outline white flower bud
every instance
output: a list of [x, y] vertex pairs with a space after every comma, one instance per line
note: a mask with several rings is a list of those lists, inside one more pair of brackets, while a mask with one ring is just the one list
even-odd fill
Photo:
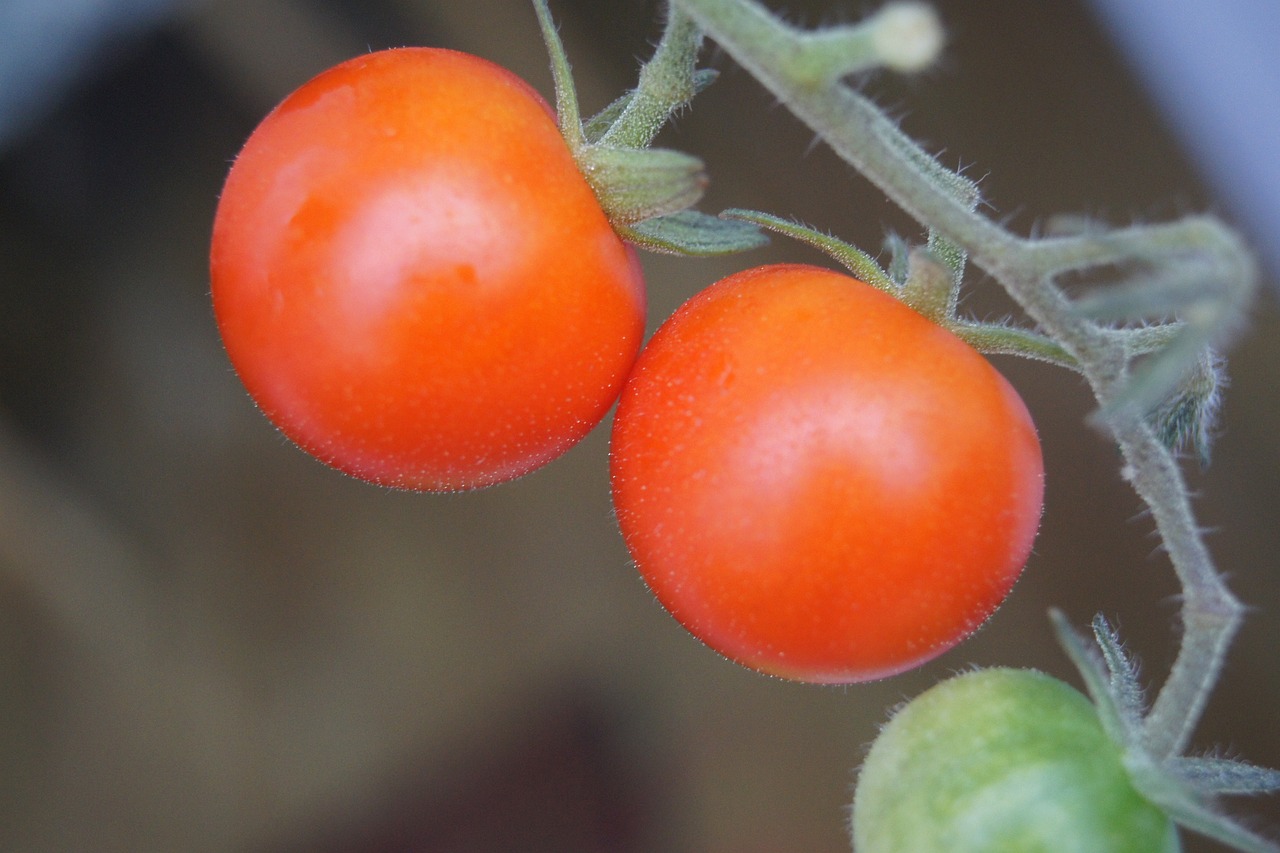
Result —
[[940, 21], [932, 6], [926, 3], [908, 0], [885, 5], [875, 20], [874, 43], [881, 60], [885, 66], [896, 71], [908, 73], [922, 70], [930, 65], [938, 56], [944, 43], [944, 32]]

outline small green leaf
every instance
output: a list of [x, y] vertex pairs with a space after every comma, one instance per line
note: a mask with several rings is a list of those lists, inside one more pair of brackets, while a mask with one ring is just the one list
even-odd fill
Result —
[[746, 222], [726, 220], [695, 211], [687, 210], [681, 212], [647, 220], [618, 228], [621, 237], [641, 247], [659, 253], [695, 256], [713, 256], [731, 254], [757, 248], [766, 244], [769, 240], [758, 228]]

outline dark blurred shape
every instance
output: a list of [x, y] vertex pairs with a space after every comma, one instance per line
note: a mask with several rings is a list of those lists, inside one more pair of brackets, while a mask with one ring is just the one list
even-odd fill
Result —
[[652, 799], [652, 780], [639, 779], [629, 758], [610, 737], [617, 724], [607, 705], [586, 692], [568, 688], [554, 702], [532, 707], [523, 727], [497, 732], [496, 740], [472, 746], [448, 775], [448, 787], [409, 778], [400, 781], [385, 807], [356, 825], [322, 828], [318, 834], [282, 848], [276, 853], [555, 853], [641, 853], [654, 835], [651, 825], [661, 814], [643, 805]]

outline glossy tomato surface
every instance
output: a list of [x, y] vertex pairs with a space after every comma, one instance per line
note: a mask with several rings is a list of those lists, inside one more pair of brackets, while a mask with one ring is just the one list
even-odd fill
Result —
[[944, 681], [917, 697], [895, 715], [874, 743], [859, 776], [853, 808], [853, 848], [860, 853], [1159, 853], [1175, 853], [1182, 848], [1172, 819], [1136, 791], [1125, 770], [1120, 748], [1107, 737], [1089, 700], [1068, 685], [1041, 673], [1026, 670], [994, 669], [967, 673]]
[[999, 606], [1020, 573], [1037, 530], [1043, 498], [1043, 466], [1038, 438], [1025, 406], [1007, 382], [976, 350], [891, 297], [845, 275], [809, 266], [768, 266], [733, 275], [692, 298], [661, 327], [643, 352], [618, 404], [611, 445], [612, 488], [618, 522], [638, 569], [663, 605], [699, 639], [735, 661], [768, 673], [801, 680], [840, 683], [882, 678], [930, 660], [975, 630]]
[[263, 412], [291, 439], [321, 460], [360, 478], [397, 487], [439, 490], [474, 488], [517, 477], [560, 455], [588, 432], [613, 403], [642, 341], [644, 288], [635, 255], [615, 234], [561, 137], [547, 104], [523, 81], [485, 59], [442, 49], [410, 48], [370, 53], [329, 69], [293, 93], [259, 125], [234, 164], [218, 206], [210, 256], [215, 315], [234, 368]]

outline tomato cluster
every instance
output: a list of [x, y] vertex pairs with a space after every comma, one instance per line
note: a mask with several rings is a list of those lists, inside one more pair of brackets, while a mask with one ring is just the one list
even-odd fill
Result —
[[[626, 97], [580, 128], [548, 12], [539, 8], [557, 72], [560, 118], [528, 84], [491, 62], [447, 49], [409, 48], [370, 53], [329, 69], [289, 95], [253, 132], [229, 173], [212, 228], [211, 270], [213, 310], [230, 360], [255, 403], [282, 432], [311, 455], [352, 476], [389, 487], [438, 492], [478, 488], [517, 478], [555, 459], [591, 431], [616, 403], [609, 458], [612, 498], [623, 539], [642, 577], [662, 605], [699, 641], [745, 667], [797, 681], [848, 684], [895, 675], [940, 655], [976, 630], [1007, 597], [1030, 553], [1043, 507], [1044, 473], [1039, 439], [1022, 399], [985, 358], [949, 330], [958, 275], [941, 257], [942, 278], [915, 275], [916, 253], [892, 278], [824, 241], [811, 239], [877, 286], [813, 265], [764, 265], [728, 276], [681, 305], [643, 348], [645, 284], [631, 240], [656, 250], [710, 253], [744, 249], [757, 239], [681, 207], [702, 192], [701, 163], [688, 155], [617, 148], [599, 124], [629, 115]], [[1063, 683], [1035, 672], [999, 669], [952, 677], [907, 704], [881, 732], [858, 779], [852, 832], [858, 851], [1176, 851], [1180, 844], [1170, 814], [1208, 832], [1199, 800], [1183, 802], [1131, 771], [1134, 742], [1116, 743], [1087, 699]]]
[[640, 571], [663, 605], [698, 638], [734, 660], [767, 673], [816, 682], [851, 682], [889, 676], [937, 656], [977, 628], [1007, 595], [1029, 553], [1041, 510], [1043, 472], [1037, 435], [1019, 396], [977, 351], [893, 297], [842, 274], [807, 266], [765, 266], [729, 277], [695, 297], [662, 326], [637, 362], [644, 322], [644, 287], [634, 252], [618, 238], [543, 100], [516, 76], [484, 60], [447, 50], [403, 48], [361, 56], [323, 73], [290, 95], [252, 134], [227, 179], [214, 224], [211, 263], [214, 311], [231, 361], [259, 408], [293, 441], [333, 467], [378, 484], [425, 490], [467, 489], [509, 480], [554, 459], [595, 426], [622, 393], [612, 435], [611, 472], [618, 523]]

